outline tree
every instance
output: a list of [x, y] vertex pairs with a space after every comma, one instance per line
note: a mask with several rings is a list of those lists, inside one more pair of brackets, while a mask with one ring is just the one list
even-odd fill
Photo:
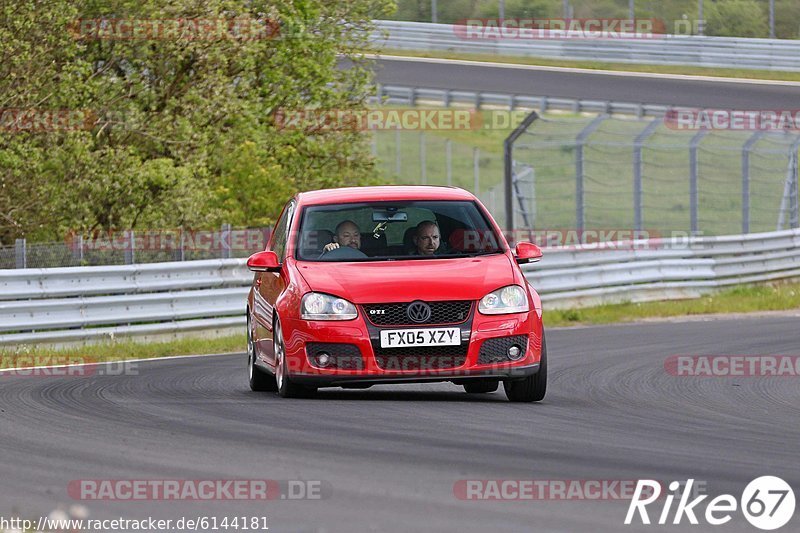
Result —
[[[374, 176], [365, 135], [358, 131], [284, 130], [274, 120], [282, 109], [331, 108], [363, 108], [371, 89], [369, 62], [364, 58], [372, 19], [381, 18], [390, 7], [388, 0], [270, 2], [262, 0], [158, 0], [21, 0], [0, 6], [0, 107], [40, 114], [57, 110], [86, 111], [86, 119], [75, 130], [0, 126], [0, 242], [23, 236], [34, 239], [58, 239], [70, 230], [81, 233], [101, 229], [207, 226], [227, 222], [237, 225], [270, 224], [285, 198], [296, 190], [373, 182]], [[147, 32], [148, 38], [133, 38], [133, 28]], [[337, 68], [341, 57], [350, 61], [352, 68]]]

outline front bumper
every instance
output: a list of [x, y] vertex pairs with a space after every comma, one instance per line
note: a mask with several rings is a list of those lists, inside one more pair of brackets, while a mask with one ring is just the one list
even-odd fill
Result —
[[[536, 311], [510, 315], [490, 316], [478, 314], [474, 309], [465, 323], [449, 326], [414, 326], [414, 328], [437, 327], [459, 327], [461, 331], [461, 348], [456, 355], [445, 355], [437, 360], [439, 364], [416, 368], [387, 365], [395, 349], [381, 349], [379, 335], [381, 328], [374, 325], [361, 312], [355, 320], [342, 322], [290, 319], [283, 321], [289, 377], [292, 381], [317, 387], [401, 383], [417, 383], [451, 381], [458, 383], [479, 379], [521, 379], [538, 372], [541, 355], [542, 328], [541, 317]], [[340, 368], [322, 368], [316, 365], [306, 348], [321, 344], [350, 346], [350, 353], [358, 354], [358, 367]], [[501, 339], [518, 338], [524, 335], [528, 340], [524, 356], [516, 361], [493, 359], [487, 365], [486, 349], [481, 357], [481, 348], [486, 340], [496, 344]], [[440, 349], [426, 349], [425, 354], [436, 354]], [[402, 325], [390, 329], [403, 329]]]
[[487, 379], [507, 380], [523, 379], [538, 372], [541, 364], [537, 363], [525, 366], [514, 366], [503, 368], [455, 372], [450, 374], [443, 372], [421, 374], [410, 373], [406, 375], [399, 375], [386, 373], [353, 375], [331, 374], [295, 374], [291, 376], [292, 381], [305, 385], [320, 387], [331, 387], [353, 385], [369, 385], [411, 383], [425, 383], [449, 381], [459, 384], [471, 381]]

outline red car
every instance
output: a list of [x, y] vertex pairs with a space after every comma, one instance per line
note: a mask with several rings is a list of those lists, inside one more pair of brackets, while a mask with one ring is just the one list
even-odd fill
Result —
[[518, 243], [514, 254], [489, 212], [472, 193], [456, 188], [417, 186], [384, 186], [324, 190], [299, 193], [286, 204], [275, 226], [267, 250], [250, 256], [246, 265], [256, 273], [248, 299], [247, 320], [250, 389], [276, 391], [283, 397], [307, 396], [321, 387], [366, 388], [376, 384], [435, 382], [449, 381], [464, 387], [467, 393], [495, 392], [501, 380], [510, 402], [540, 401], [545, 397], [547, 374], [546, 350], [540, 297], [522, 274], [519, 264], [540, 260], [542, 250], [530, 243]]

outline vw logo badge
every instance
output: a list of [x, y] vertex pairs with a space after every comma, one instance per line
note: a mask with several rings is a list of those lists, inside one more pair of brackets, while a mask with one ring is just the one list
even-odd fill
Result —
[[414, 301], [408, 307], [406, 313], [410, 320], [416, 323], [423, 323], [428, 321], [431, 317], [431, 309], [429, 305], [421, 301]]

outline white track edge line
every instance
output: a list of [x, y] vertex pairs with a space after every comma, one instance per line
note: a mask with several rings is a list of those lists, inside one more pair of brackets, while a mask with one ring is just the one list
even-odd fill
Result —
[[[109, 361], [64, 364], [58, 365], [49, 365], [30, 367], [4, 368], [0, 369], [0, 373], [26, 370], [24, 371], [39, 369], [65, 368], [95, 365], [101, 365], [125, 363], [142, 362], [161, 361], [188, 358], [213, 357], [217, 357], [235, 355], [241, 355], [247, 352], [231, 352], [229, 353], [205, 354], [185, 355], [181, 355], [135, 359], [129, 359]], [[16, 357], [25, 357], [23, 354]]]

